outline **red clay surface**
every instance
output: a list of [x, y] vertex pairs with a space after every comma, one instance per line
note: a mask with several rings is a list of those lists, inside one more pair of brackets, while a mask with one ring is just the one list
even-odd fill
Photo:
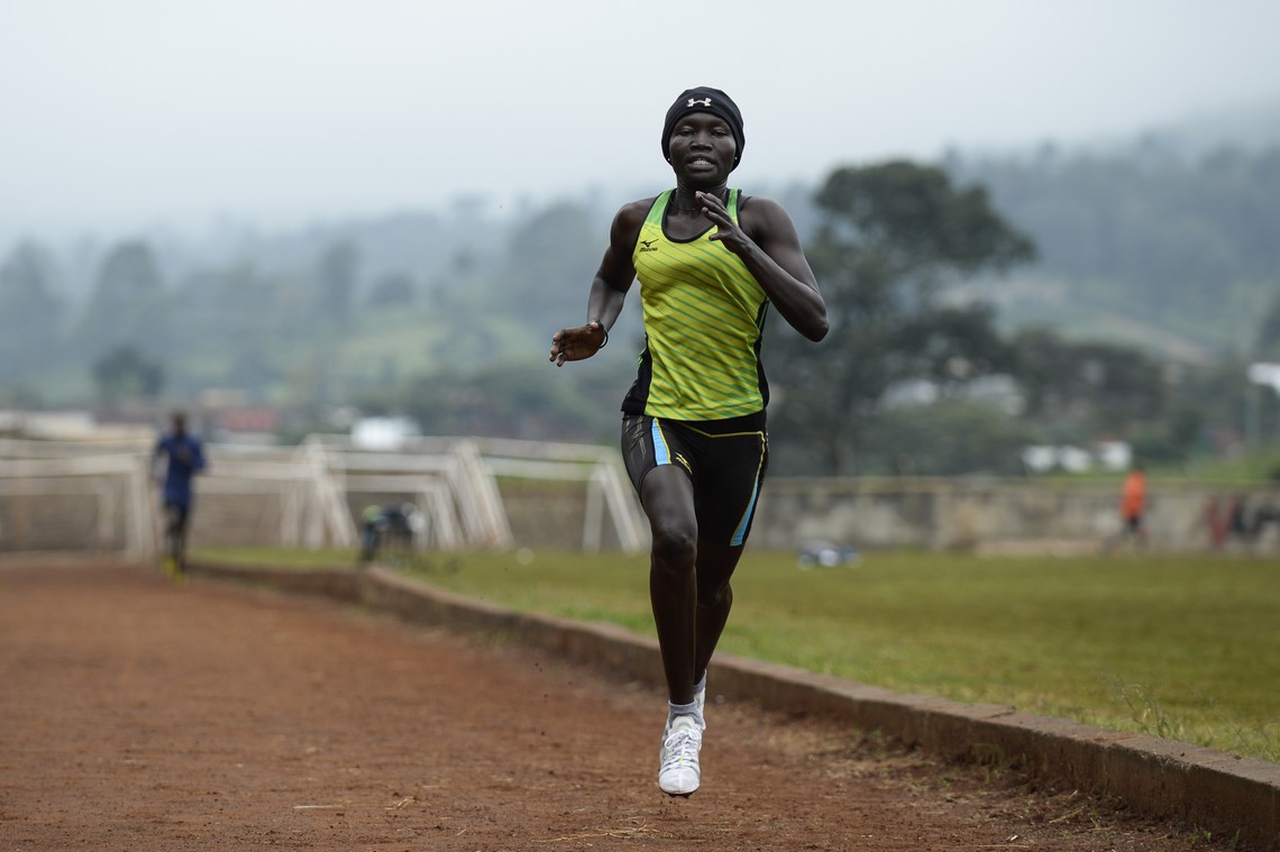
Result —
[[1012, 773], [940, 764], [921, 754], [902, 752], [829, 723], [775, 718], [744, 705], [709, 705], [701, 790], [688, 799], [671, 799], [656, 789], [656, 757], [666, 701], [651, 688], [622, 684], [524, 648], [489, 644], [340, 606], [195, 578], [179, 589], [151, 570], [105, 565], [14, 565], [11, 560], [0, 571], [0, 849], [5, 850], [431, 850], [1028, 850], [1199, 850], [1228, 847], [1185, 828], [1153, 823], [1071, 791], [1033, 790]]

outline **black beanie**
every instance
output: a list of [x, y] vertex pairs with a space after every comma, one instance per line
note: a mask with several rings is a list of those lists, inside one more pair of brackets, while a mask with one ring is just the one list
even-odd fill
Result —
[[745, 141], [742, 116], [738, 107], [726, 93], [718, 89], [709, 87], [696, 87], [683, 92], [667, 111], [662, 134], [661, 146], [664, 158], [669, 159], [669, 146], [671, 135], [677, 122], [684, 116], [696, 112], [710, 113], [723, 119], [728, 124], [735, 139], [736, 147], [734, 165], [735, 169], [740, 161]]

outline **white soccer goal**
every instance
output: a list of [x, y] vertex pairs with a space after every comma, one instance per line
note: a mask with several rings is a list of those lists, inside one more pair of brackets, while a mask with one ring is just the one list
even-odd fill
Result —
[[606, 518], [611, 522], [620, 548], [627, 552], [636, 552], [647, 546], [646, 530], [633, 489], [623, 473], [620, 456], [616, 451], [596, 446], [501, 439], [481, 439], [476, 442], [485, 465], [494, 476], [510, 478], [584, 483], [585, 489], [585, 508], [582, 515], [582, 549], [593, 552], [602, 548]]
[[[551, 481], [582, 489], [582, 494], [569, 496], [564, 511], [580, 515], [578, 539], [559, 537], [567, 544], [591, 551], [603, 548], [607, 530], [612, 533], [611, 541], [624, 551], [635, 552], [648, 545], [638, 502], [621, 471], [622, 461], [617, 451], [598, 446], [483, 438], [420, 437], [407, 439], [395, 450], [363, 450], [344, 437], [314, 435], [306, 441], [312, 452], [322, 453], [356, 513], [359, 508], [354, 501], [402, 500], [413, 503], [426, 519], [429, 535], [418, 542], [419, 547], [445, 548], [505, 548], [524, 545], [530, 528], [544, 524], [547, 495], [540, 495], [532, 506], [505, 492], [499, 481]], [[521, 534], [512, 531], [515, 521], [520, 522]]]
[[195, 479], [195, 504], [189, 537], [190, 545], [250, 545], [319, 548], [355, 548], [357, 539], [355, 525], [344, 500], [341, 487], [324, 456], [307, 448], [262, 448], [220, 444], [206, 446], [207, 470]]
[[148, 484], [146, 451], [133, 444], [113, 446], [6, 440], [0, 442], [0, 554], [97, 555], [114, 556], [131, 561], [148, 559], [156, 553], [157, 544], [154, 509]]
[[475, 444], [470, 439], [418, 438], [405, 443], [395, 450], [369, 450], [358, 447], [345, 437], [312, 435], [304, 444], [306, 451], [325, 461], [356, 515], [366, 503], [412, 502], [425, 519], [434, 541], [419, 538], [418, 547], [432, 545], [447, 549], [468, 548], [507, 548], [513, 543], [500, 493], [480, 460]]

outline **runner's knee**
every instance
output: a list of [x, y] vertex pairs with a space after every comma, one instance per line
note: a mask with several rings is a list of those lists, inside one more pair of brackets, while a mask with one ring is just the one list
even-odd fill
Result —
[[668, 523], [652, 525], [652, 554], [655, 565], [673, 569], [692, 569], [696, 559], [696, 533], [694, 527], [681, 523]]

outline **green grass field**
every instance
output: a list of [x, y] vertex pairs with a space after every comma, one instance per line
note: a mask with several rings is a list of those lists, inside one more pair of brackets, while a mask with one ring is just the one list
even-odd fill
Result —
[[[1071, 719], [1113, 730], [1137, 731], [1213, 747], [1236, 755], [1280, 761], [1280, 559], [1233, 558], [1228, 556], [980, 557], [936, 553], [872, 552], [852, 566], [800, 570], [793, 554], [748, 551], [734, 579], [735, 607], [720, 647], [731, 654], [779, 662], [912, 694], [938, 696], [966, 702], [1009, 704], [1027, 712]], [[647, 593], [647, 556], [539, 552], [531, 555], [485, 553], [427, 557], [407, 570], [431, 585], [515, 609], [618, 624], [644, 636], [653, 636]], [[293, 554], [294, 562], [318, 556]], [[280, 561], [267, 553], [252, 558]]]

